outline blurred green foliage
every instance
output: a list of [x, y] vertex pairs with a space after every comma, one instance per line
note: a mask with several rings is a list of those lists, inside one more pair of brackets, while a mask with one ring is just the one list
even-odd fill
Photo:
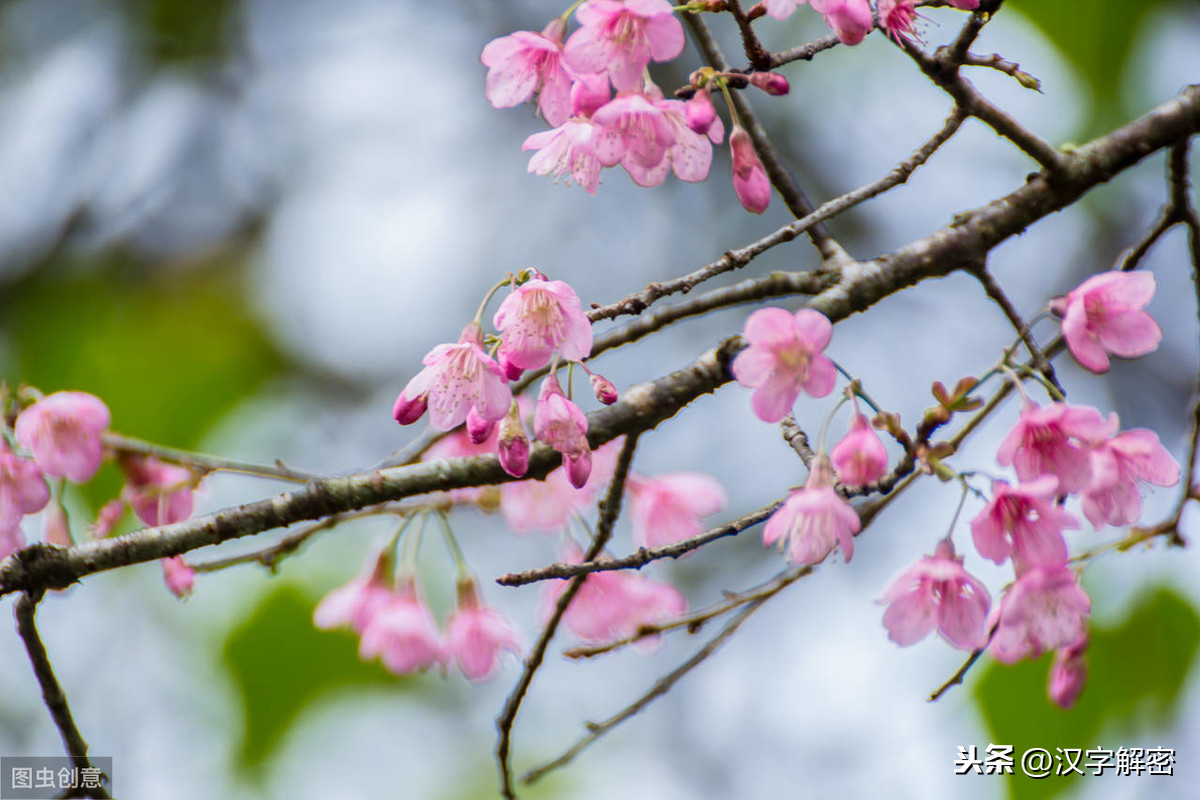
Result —
[[[993, 744], [1013, 745], [1017, 769], [1006, 779], [1010, 798], [1051, 798], [1075, 787], [1076, 774], [1035, 779], [1020, 774], [1020, 757], [1027, 749], [1041, 747], [1056, 755], [1056, 748], [1105, 748], [1115, 750], [1128, 738], [1169, 725], [1200, 642], [1200, 618], [1187, 600], [1165, 587], [1143, 596], [1125, 621], [1113, 627], [1092, 626], [1088, 684], [1073, 710], [1062, 710], [1045, 698], [1051, 656], [1011, 666], [990, 662], [974, 689], [974, 697], [981, 710]], [[1137, 748], [1163, 745], [1159, 739], [1129, 743]]]
[[239, 4], [236, 0], [131, 0], [133, 12], [142, 19], [144, 29], [150, 40], [147, 49], [159, 63], [186, 62], [198, 59], [209, 59], [221, 56], [227, 44], [227, 28], [231, 21], [230, 11]]
[[319, 632], [312, 623], [313, 602], [300, 589], [287, 584], [278, 584], [231, 633], [224, 646], [222, 658], [242, 702], [242, 739], [234, 761], [247, 776], [256, 777], [299, 715], [315, 701], [346, 687], [382, 689], [394, 692], [408, 691], [414, 680], [394, 677], [376, 662], [366, 663], [358, 659], [356, 637], [349, 632]]

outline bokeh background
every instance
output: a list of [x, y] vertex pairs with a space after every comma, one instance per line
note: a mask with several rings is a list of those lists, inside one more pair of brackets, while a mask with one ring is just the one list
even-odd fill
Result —
[[[729, 189], [727, 152], [719, 149], [709, 182], [641, 189], [611, 170], [595, 197], [526, 173], [522, 139], [541, 127], [528, 108], [497, 112], [485, 102], [479, 52], [492, 37], [542, 26], [563, 8], [541, 2], [355, 0], [10, 0], [0, 3], [0, 376], [43, 388], [93, 391], [111, 405], [117, 430], [161, 443], [328, 473], [371, 467], [414, 435], [389, 419], [390, 404], [431, 345], [454, 338], [491, 282], [528, 264], [572, 282], [585, 302], [610, 302], [650, 281], [689, 270], [786, 222], [778, 201], [762, 219], [742, 213]], [[1200, 555], [1161, 546], [1100, 559], [1085, 574], [1095, 604], [1091, 681], [1076, 710], [1062, 713], [1044, 698], [1048, 659], [1007, 669], [984, 662], [936, 705], [924, 698], [959, 666], [961, 654], [932, 639], [904, 651], [888, 643], [875, 601], [896, 571], [930, 550], [949, 524], [958, 493], [926, 481], [909, 492], [860, 540], [852, 565], [832, 563], [772, 601], [716, 657], [529, 796], [585, 798], [1071, 797], [1194, 798], [1200, 767], [1200, 681], [1193, 663], [1200, 632]], [[357, 660], [353, 636], [314, 632], [309, 616], [320, 595], [350, 578], [386, 525], [362, 521], [327, 534], [273, 575], [248, 565], [201, 577], [186, 604], [166, 593], [157, 564], [98, 575], [40, 605], [40, 628], [93, 754], [111, 756], [120, 798], [478, 798], [495, 796], [494, 718], [518, 670], [510, 659], [497, 681], [478, 687], [433, 675], [399, 679]], [[1043, 80], [1039, 95], [990, 70], [970, 75], [996, 101], [1054, 144], [1084, 141], [1164, 101], [1200, 77], [1200, 7], [1191, 0], [1011, 0], [979, 41]], [[879, 35], [784, 69], [794, 88], [787, 98], [751, 98], [812, 197], [820, 201], [880, 176], [939, 127], [950, 105]], [[929, 402], [928, 385], [984, 370], [1013, 333], [970, 278], [955, 276], [907, 291], [838, 326], [829, 353], [865, 379], [873, 396], [912, 421]], [[992, 268], [1024, 314], [1104, 268], [1151, 222], [1165, 195], [1161, 153], [995, 252]], [[1150, 308], [1166, 332], [1160, 350], [1098, 379], [1064, 362], [1059, 369], [1074, 401], [1118, 411], [1125, 427], [1148, 426], [1181, 458], [1200, 351], [1183, 231], [1175, 230], [1149, 254], [1160, 289]], [[863, 259], [901, 245], [1018, 186], [1033, 163], [972, 121], [911, 183], [831, 224], [852, 254]], [[776, 430], [752, 417], [746, 391], [729, 386], [642, 440], [640, 471], [707, 470], [729, 487], [731, 518], [779, 497], [804, 474]], [[518, 770], [553, 756], [701, 646], [701, 636], [674, 635], [654, 654], [626, 652], [580, 665], [551, 654], [519, 719], [515, 739]], [[1009, 779], [953, 776], [959, 745], [1175, 748], [1175, 777]], [[781, 564], [753, 531], [647, 573], [680, 585], [696, 608], [771, 575]], [[51, 755], [61, 750], [16, 634], [0, 632], [0, 754]], [[596, 363], [620, 388], [662, 375], [741, 326], [748, 308], [691, 321]], [[453, 523], [480, 578], [551, 561], [557, 548], [551, 536], [515, 537], [498, 517], [462, 511]], [[218, 475], [205, 482], [200, 510], [213, 510], [282, 491], [283, 485]], [[426, 588], [443, 620], [453, 600], [451, 563], [433, 541], [421, 556]], [[486, 597], [533, 637], [541, 592], [485, 586]], [[110, 467], [68, 498], [77, 535], [120, 482]], [[768, 44], [781, 48], [825, 33], [820, 17], [803, 8], [786, 23], [759, 24]], [[987, 468], [1017, 409], [1010, 403], [955, 462]], [[814, 266], [813, 249], [801, 240], [767, 253], [745, 275]], [[962, 14], [929, 9], [922, 32], [931, 45], [949, 40]], [[670, 91], [699, 63], [692, 47], [656, 75]], [[1144, 518], [1162, 519], [1180, 490], [1151, 491]], [[1008, 577], [970, 555], [968, 565], [998, 594]], [[829, 405], [802, 401], [800, 421], [814, 431]], [[1073, 534], [1073, 549], [1120, 536], [1112, 530]], [[632, 547], [622, 526], [613, 550]], [[1194, 507], [1184, 530], [1200, 536]]]

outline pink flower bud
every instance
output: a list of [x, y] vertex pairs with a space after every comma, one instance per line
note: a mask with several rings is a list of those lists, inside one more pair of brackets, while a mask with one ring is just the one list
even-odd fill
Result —
[[565, 396], [556, 377], [551, 373], [542, 384], [535, 410], [534, 430], [538, 439], [562, 453], [567, 463], [568, 477], [577, 489], [586, 483], [591, 467], [590, 447], [587, 440], [588, 420], [576, 405]]
[[748, 133], [740, 125], [736, 125], [729, 139], [732, 157], [732, 180], [734, 189], [739, 201], [747, 211], [757, 214], [763, 213], [769, 205], [771, 194], [771, 186], [763, 166], [758, 157]]
[[790, 89], [790, 85], [787, 79], [783, 75], [772, 72], [755, 72], [748, 76], [750, 83], [759, 89], [771, 95], [778, 96], [788, 95]]
[[594, 394], [599, 401], [606, 405], [611, 405], [619, 399], [618, 393], [614, 385], [607, 378], [595, 373], [591, 373], [589, 377]]
[[467, 416], [466, 423], [466, 428], [470, 441], [474, 444], [482, 444], [490, 437], [495, 426], [495, 421], [486, 419], [481, 416], [475, 407], [472, 407]]
[[878, 480], [883, 476], [887, 466], [887, 451], [865, 416], [857, 413], [852, 420], [849, 432], [832, 450], [831, 458], [840, 480], [845, 484], [851, 486], [863, 486]]
[[408, 425], [420, 419], [424, 414], [427, 408], [428, 393], [409, 399], [402, 390], [394, 405], [393, 416], [400, 425]]
[[706, 134], [713, 125], [716, 119], [716, 112], [711, 100], [710, 92], [705, 88], [698, 91], [685, 105], [685, 117], [688, 128], [699, 134]]
[[528, 439], [521, 421], [518, 407], [515, 402], [511, 408], [509, 414], [501, 421], [499, 430], [498, 457], [502, 467], [508, 474], [514, 477], [523, 477], [527, 471], [530, 447]]
[[169, 590], [179, 599], [183, 599], [191, 594], [194, 586], [195, 572], [193, 568], [187, 564], [182, 555], [159, 560], [162, 566], [165, 582]]
[[568, 479], [573, 487], [580, 489], [586, 485], [591, 472], [592, 462], [590, 450], [585, 449], [577, 456], [566, 456]]
[[1086, 651], [1089, 641], [1086, 635], [1076, 643], [1067, 648], [1056, 651], [1053, 663], [1049, 674], [1048, 687], [1048, 696], [1056, 705], [1069, 710], [1075, 703], [1085, 686], [1088, 673]]

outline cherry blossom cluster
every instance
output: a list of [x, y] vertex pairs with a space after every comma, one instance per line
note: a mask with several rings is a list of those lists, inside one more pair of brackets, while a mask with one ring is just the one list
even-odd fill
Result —
[[[396, 400], [392, 414], [399, 424], [412, 424], [428, 411], [433, 427], [447, 432], [465, 423], [471, 443], [482, 444], [492, 440], [502, 466], [511, 476], [520, 477], [527, 471], [530, 442], [518, 405], [508, 383], [521, 377], [525, 370], [552, 366], [540, 389], [533, 419], [534, 437], [562, 453], [572, 485], [584, 486], [591, 470], [591, 451], [587, 439], [587, 418], [564, 391], [555, 374], [560, 359], [577, 363], [591, 354], [592, 328], [575, 291], [566, 282], [549, 280], [537, 270], [527, 269], [510, 281], [512, 289], [492, 319], [497, 330], [488, 353], [479, 315], [464, 328], [457, 343], [436, 345], [422, 360], [426, 367], [410, 380]], [[609, 405], [619, 396], [611, 382], [583, 367], [590, 374], [593, 391], [598, 400]]]
[[[50, 544], [68, 548], [73, 542], [60, 495], [52, 501], [46, 478], [65, 480], [78, 484], [88, 483], [99, 470], [107, 454], [102, 438], [111, 423], [111, 414], [102, 400], [84, 392], [64, 391], [34, 398], [30, 404], [18, 406], [14, 425], [0, 437], [0, 559], [21, 548], [26, 542], [20, 527], [23, 517], [43, 511], [43, 539]], [[109, 535], [128, 505], [148, 527], [186, 520], [192, 515], [195, 478], [189, 469], [163, 463], [150, 456], [121, 453], [115, 458], [127, 481], [119, 497], [101, 508], [91, 532], [97, 538]], [[161, 560], [168, 588], [180, 598], [190, 593], [195, 574], [181, 557]]]
[[[714, 89], [724, 93], [752, 85], [772, 95], [788, 94], [789, 84], [785, 77], [774, 72], [719, 73], [708, 67], [692, 73], [690, 84], [675, 93], [680, 99], [667, 99], [646, 71], [650, 63], [674, 60], [686, 43], [683, 28], [668, 0], [588, 0], [571, 7], [579, 27], [567, 36], [570, 11], [550, 21], [541, 32], [521, 31], [491, 41], [482, 51], [481, 61], [488, 69], [484, 95], [495, 108], [509, 108], [537, 98], [537, 110], [552, 129], [528, 136], [521, 149], [535, 151], [527, 171], [580, 185], [594, 195], [603, 169], [621, 165], [638, 186], [660, 185], [671, 171], [684, 182], [705, 181], [712, 163], [712, 145], [723, 143], [725, 128], [710, 99]], [[771, 187], [767, 174], [733, 106], [728, 105], [733, 124], [729, 138], [733, 187], [741, 205], [753, 213], [762, 213], [769, 206]], [[844, 45], [857, 45], [875, 25], [869, 0], [810, 0]], [[915, 38], [916, 0], [875, 0], [881, 27], [898, 41]], [[768, 14], [779, 20], [789, 17], [804, 0], [768, 0], [749, 10], [750, 20]], [[698, 0], [679, 7], [695, 12], [727, 10], [722, 0]], [[979, 0], [951, 0], [952, 7], [976, 9]]]
[[[1094, 529], [1135, 524], [1142, 510], [1141, 485], [1174, 486], [1181, 470], [1151, 430], [1120, 430], [1118, 416], [1056, 400], [1044, 407], [1025, 396], [1019, 378], [1011, 377], [1024, 398], [1018, 422], [997, 449], [997, 462], [1016, 471], [1017, 483], [994, 477], [986, 504], [969, 525], [977, 554], [1000, 565], [1011, 560], [1015, 576], [994, 609], [985, 585], [965, 570], [949, 533], [929, 555], [903, 571], [884, 593], [884, 625], [897, 645], [912, 645], [936, 629], [952, 646], [966, 650], [988, 649], [1000, 662], [1011, 663], [1055, 651], [1049, 686], [1052, 701], [1070, 707], [1085, 684], [1090, 601], [1072, 568], [1063, 531], [1080, 528], [1080, 520], [1063, 506], [1073, 496]], [[781, 546], [795, 564], [817, 564], [838, 547], [848, 563], [861, 520], [837, 489], [867, 485], [885, 476], [888, 453], [866, 418], [856, 410], [847, 435], [827, 455], [819, 445], [805, 487], [793, 491], [764, 527], [763, 544]], [[816, 311], [767, 308], [752, 313], [742, 333], [749, 345], [734, 360], [731, 371], [739, 383], [755, 390], [751, 406], [762, 420], [775, 423], [787, 415], [801, 392], [824, 398], [834, 387], [837, 369], [822, 352], [832, 338], [830, 321]], [[1094, 276], [1049, 306], [1060, 319], [1067, 347], [1083, 367], [1097, 373], [1109, 370], [1109, 356], [1136, 357], [1155, 350], [1162, 331], [1145, 310], [1156, 286], [1150, 273], [1109, 272]]]

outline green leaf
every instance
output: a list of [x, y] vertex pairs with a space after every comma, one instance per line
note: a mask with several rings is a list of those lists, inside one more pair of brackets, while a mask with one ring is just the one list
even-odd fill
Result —
[[144, 25], [150, 37], [149, 48], [158, 61], [166, 63], [215, 58], [221, 56], [226, 46], [233, 0], [140, 0], [136, 6], [142, 17]]
[[242, 739], [237, 754], [237, 765], [250, 776], [261, 776], [261, 769], [300, 714], [313, 703], [334, 691], [350, 687], [376, 687], [395, 692], [407, 690], [413, 680], [392, 676], [378, 662], [364, 663], [357, 656], [357, 638], [349, 632], [315, 630], [312, 622], [313, 602], [296, 587], [284, 584], [272, 590], [241, 625], [232, 631], [223, 648], [223, 660], [241, 699], [243, 715]]
[[[993, 743], [1013, 746], [1017, 768], [1007, 779], [1010, 798], [1052, 798], [1074, 787], [1078, 775], [1054, 776], [1036, 780], [1020, 774], [1019, 756], [1030, 748], [1041, 747], [1056, 755], [1056, 748], [1115, 748], [1114, 738], [1140, 733], [1147, 725], [1160, 729], [1169, 725], [1200, 642], [1200, 617], [1187, 601], [1166, 587], [1142, 597], [1126, 621], [1113, 627], [1092, 627], [1088, 685], [1074, 708], [1066, 712], [1046, 699], [1047, 675], [1052, 657], [1010, 666], [990, 662], [973, 691]], [[1157, 739], [1146, 746], [1159, 746]], [[1102, 736], [1113, 737], [1105, 743]]]

